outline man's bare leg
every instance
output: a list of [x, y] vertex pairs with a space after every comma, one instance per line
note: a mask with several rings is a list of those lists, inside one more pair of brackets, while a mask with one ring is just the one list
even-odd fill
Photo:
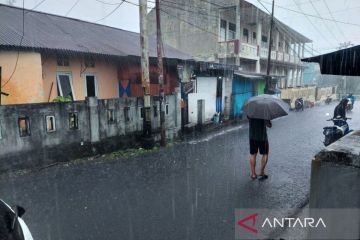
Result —
[[256, 177], [255, 167], [256, 165], [256, 160], [257, 154], [251, 154], [250, 157], [250, 161], [251, 177], [254, 178]]
[[262, 155], [261, 163], [260, 174], [258, 175], [262, 176], [265, 176], [265, 168], [267, 164], [268, 160], [268, 154], [264, 154], [265, 155]]

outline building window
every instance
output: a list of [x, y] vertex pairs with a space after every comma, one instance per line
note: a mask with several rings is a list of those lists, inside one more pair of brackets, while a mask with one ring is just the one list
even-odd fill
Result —
[[169, 113], [169, 105], [167, 104], [166, 103], [165, 110], [166, 115], [170, 114]]
[[157, 117], [158, 116], [158, 112], [157, 105], [154, 105], [153, 107], [153, 111], [154, 117]]
[[58, 55], [57, 58], [57, 65], [60, 66], [69, 66], [69, 57], [65, 55]]
[[220, 24], [220, 41], [226, 41], [226, 37], [227, 31], [226, 26], [227, 24], [225, 20], [221, 19]]
[[236, 38], [236, 24], [232, 23], [229, 22], [229, 40], [232, 40]]
[[115, 119], [114, 110], [112, 109], [108, 109], [107, 112], [108, 123], [110, 124], [114, 124], [115, 123]]
[[265, 47], [263, 48], [268, 47], [267, 41], [268, 42], [267, 36], [263, 35], [262, 36], [262, 44], [261, 42], [262, 47]]
[[56, 130], [55, 116], [54, 118], [54, 116], [46, 116], [46, 130], [48, 133], [53, 132], [57, 131]]
[[144, 107], [141, 107], [140, 110], [140, 118], [143, 119], [144, 117]]
[[125, 122], [129, 122], [130, 120], [130, 115], [129, 117], [130, 111], [130, 107], [125, 107], [124, 110], [124, 114]]
[[74, 130], [78, 129], [78, 113], [74, 112], [70, 113], [69, 114], [69, 128], [70, 130]]
[[20, 137], [23, 137], [30, 136], [30, 122], [28, 117], [20, 117], [18, 118], [18, 122]]
[[87, 74], [86, 73], [85, 78], [86, 96], [89, 97], [96, 97], [97, 95], [97, 83], [96, 76], [92, 74]]
[[252, 43], [255, 44], [257, 43], [257, 36], [256, 32], [253, 32], [252, 37]]
[[248, 29], [244, 28], [243, 31], [243, 37], [242, 41], [245, 43], [248, 43], [249, 37], [249, 33]]
[[69, 97], [73, 100], [75, 100], [73, 89], [71, 74], [67, 73], [58, 73], [57, 75], [57, 79], [58, 95], [64, 97]]
[[84, 63], [85, 61], [85, 67], [88, 68], [94, 68], [95, 66], [95, 61], [93, 57], [85, 57]]

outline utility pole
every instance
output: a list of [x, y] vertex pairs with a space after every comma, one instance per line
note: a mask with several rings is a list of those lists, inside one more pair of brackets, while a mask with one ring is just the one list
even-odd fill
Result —
[[272, 41], [272, 36], [274, 21], [274, 10], [275, 0], [273, 0], [272, 3], [272, 11], [271, 15], [270, 30], [270, 35], [268, 51], [267, 68], [267, 74], [266, 78], [265, 91], [264, 91], [267, 95], [269, 92], [269, 90], [271, 82], [270, 72], [271, 66], [270, 67], [271, 57]]
[[149, 66], [149, 57], [148, 46], [147, 23], [147, 0], [139, 0], [140, 29], [140, 34], [141, 56], [141, 74], [143, 93], [144, 102], [143, 115], [143, 144], [144, 148], [152, 148], [154, 144], [154, 141], [152, 137], [151, 117], [150, 94], [150, 89]]
[[2, 69], [0, 66], [0, 105], [2, 105], [2, 98], [1, 100], [2, 96]]
[[163, 53], [162, 48], [163, 44], [162, 40], [161, 25], [160, 3], [160, 0], [156, 0], [156, 12], [157, 34], [157, 50], [158, 64], [159, 80], [160, 94], [159, 98], [160, 102], [160, 120], [161, 138], [160, 145], [162, 146], [166, 146], [166, 138], [165, 119], [164, 102], [165, 98], [164, 89], [164, 79], [163, 58]]

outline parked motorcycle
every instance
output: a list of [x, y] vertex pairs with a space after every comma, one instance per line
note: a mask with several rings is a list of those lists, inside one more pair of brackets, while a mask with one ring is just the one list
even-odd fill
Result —
[[328, 95], [325, 101], [325, 104], [329, 105], [332, 101], [332, 97], [331, 99]]
[[24, 208], [20, 207], [21, 206], [16, 206], [12, 208], [2, 200], [0, 198], [0, 240], [33, 240], [32, 236], [27, 226], [21, 217], [22, 217], [25, 212]]
[[324, 141], [324, 145], [327, 146], [336, 141], [347, 134], [351, 132], [352, 130], [349, 129], [349, 124], [348, 126], [347, 120], [352, 118], [345, 118], [347, 119], [339, 118], [333, 118], [326, 121], [333, 121], [334, 126], [328, 126], [323, 128], [323, 133], [325, 137]]
[[304, 102], [303, 98], [299, 98], [295, 100], [295, 110], [297, 111], [301, 111], [299, 110], [303, 111], [304, 109]]

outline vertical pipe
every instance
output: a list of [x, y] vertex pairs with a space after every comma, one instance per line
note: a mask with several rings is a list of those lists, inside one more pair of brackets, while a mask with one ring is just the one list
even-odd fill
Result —
[[164, 81], [163, 60], [163, 56], [162, 47], [163, 45], [162, 40], [161, 25], [160, 4], [160, 0], [156, 0], [156, 10], [157, 42], [157, 46], [158, 68], [159, 74], [160, 100], [160, 122], [161, 136], [161, 140], [160, 142], [161, 146], [166, 146], [166, 138], [165, 119], [164, 102], [165, 98], [164, 89], [164, 85], [163, 87]]
[[274, 4], [275, 0], [273, 0], [272, 5], [272, 10], [270, 26], [270, 33], [269, 46], [268, 51], [267, 68], [267, 76], [266, 80], [265, 93], [268, 93], [270, 85], [270, 71], [271, 65], [270, 67], [271, 57], [272, 40], [272, 36], [274, 21]]
[[[147, 143], [151, 142], [150, 139], [152, 139], [151, 117], [150, 96], [150, 90], [149, 67], [149, 57], [148, 46], [147, 23], [147, 0], [139, 0], [140, 30], [140, 34], [141, 56], [141, 74], [142, 84], [144, 99], [144, 107], [143, 130], [143, 136]], [[149, 147], [146, 143], [145, 147]]]

